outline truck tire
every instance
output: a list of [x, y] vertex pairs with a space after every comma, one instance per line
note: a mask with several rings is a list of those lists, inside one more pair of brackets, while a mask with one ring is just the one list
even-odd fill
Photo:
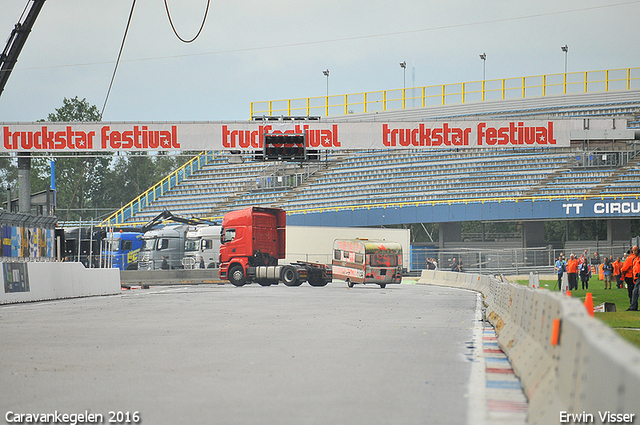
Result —
[[319, 287], [326, 286], [328, 282], [328, 281], [323, 280], [322, 276], [310, 276], [308, 280], [309, 284], [314, 287]]
[[347, 286], [350, 288], [353, 288], [354, 284], [349, 280], [351, 279], [347, 279], [346, 284], [347, 282]]
[[281, 279], [285, 284], [287, 286], [300, 286], [301, 282], [298, 279], [297, 273], [294, 267], [290, 266], [285, 266], [282, 271]]
[[238, 287], [243, 286], [246, 282], [243, 268], [239, 265], [233, 265], [229, 270], [228, 274], [229, 280], [234, 286]]

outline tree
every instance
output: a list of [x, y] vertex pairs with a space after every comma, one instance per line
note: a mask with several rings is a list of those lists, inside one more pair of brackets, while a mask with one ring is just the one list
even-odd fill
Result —
[[[56, 183], [58, 211], [65, 211], [58, 216], [66, 221], [78, 219], [89, 216], [95, 218], [99, 213], [100, 206], [93, 201], [100, 194], [104, 187], [104, 177], [110, 163], [110, 158], [104, 156], [104, 153], [97, 154], [91, 153], [68, 153], [64, 154], [56, 154]], [[100, 114], [98, 108], [94, 105], [90, 105], [86, 98], [81, 100], [77, 97], [70, 99], [64, 98], [62, 107], [49, 114], [46, 120], [52, 122], [100, 122]]]
[[54, 122], [97, 122], [101, 120], [100, 113], [96, 105], [90, 105], [86, 98], [79, 100], [78, 96], [75, 97], [71, 99], [63, 98], [63, 107], [55, 109], [55, 113], [50, 113], [48, 116], [47, 121]]

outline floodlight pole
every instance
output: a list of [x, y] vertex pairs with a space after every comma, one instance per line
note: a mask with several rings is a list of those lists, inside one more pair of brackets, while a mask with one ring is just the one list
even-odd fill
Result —
[[322, 71], [324, 76], [326, 76], [326, 95], [328, 98], [329, 94], [329, 69], [327, 69]]
[[483, 70], [482, 89], [482, 101], [486, 100], [485, 99], [485, 90], [486, 70], [486, 53], [484, 53], [479, 55], [480, 59], [483, 60]]
[[561, 46], [561, 49], [564, 53], [564, 66], [563, 85], [563, 93], [566, 94], [567, 92], [567, 65], [568, 49], [568, 45], [565, 44], [564, 46]]
[[406, 87], [406, 61], [404, 61], [399, 63], [400, 66], [403, 70], [403, 89], [407, 88]]

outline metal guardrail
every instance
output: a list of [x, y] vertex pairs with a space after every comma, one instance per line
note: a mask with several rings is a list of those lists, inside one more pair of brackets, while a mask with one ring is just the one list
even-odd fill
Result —
[[444, 106], [471, 102], [542, 97], [560, 95], [631, 90], [640, 88], [640, 68], [624, 68], [618, 69], [541, 75], [487, 80], [357, 93], [301, 98], [250, 102], [250, 116], [262, 115], [311, 116], [332, 116], [356, 113], [369, 113], [418, 107]]

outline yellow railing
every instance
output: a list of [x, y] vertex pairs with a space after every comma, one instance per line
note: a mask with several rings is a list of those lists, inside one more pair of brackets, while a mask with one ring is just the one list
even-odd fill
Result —
[[345, 115], [353, 113], [369, 113], [418, 107], [441, 106], [483, 101], [530, 98], [568, 94], [591, 93], [640, 89], [640, 68], [626, 68], [620, 69], [552, 74], [428, 86], [347, 94], [279, 100], [250, 102], [251, 117], [264, 115], [275, 116], [326, 116]]
[[[174, 171], [152, 187], [104, 220], [100, 226], [118, 226], [122, 225], [137, 212], [144, 208], [192, 174], [200, 169], [214, 158], [212, 151], [203, 151], [186, 163]], [[126, 223], [127, 227], [133, 224]]]

